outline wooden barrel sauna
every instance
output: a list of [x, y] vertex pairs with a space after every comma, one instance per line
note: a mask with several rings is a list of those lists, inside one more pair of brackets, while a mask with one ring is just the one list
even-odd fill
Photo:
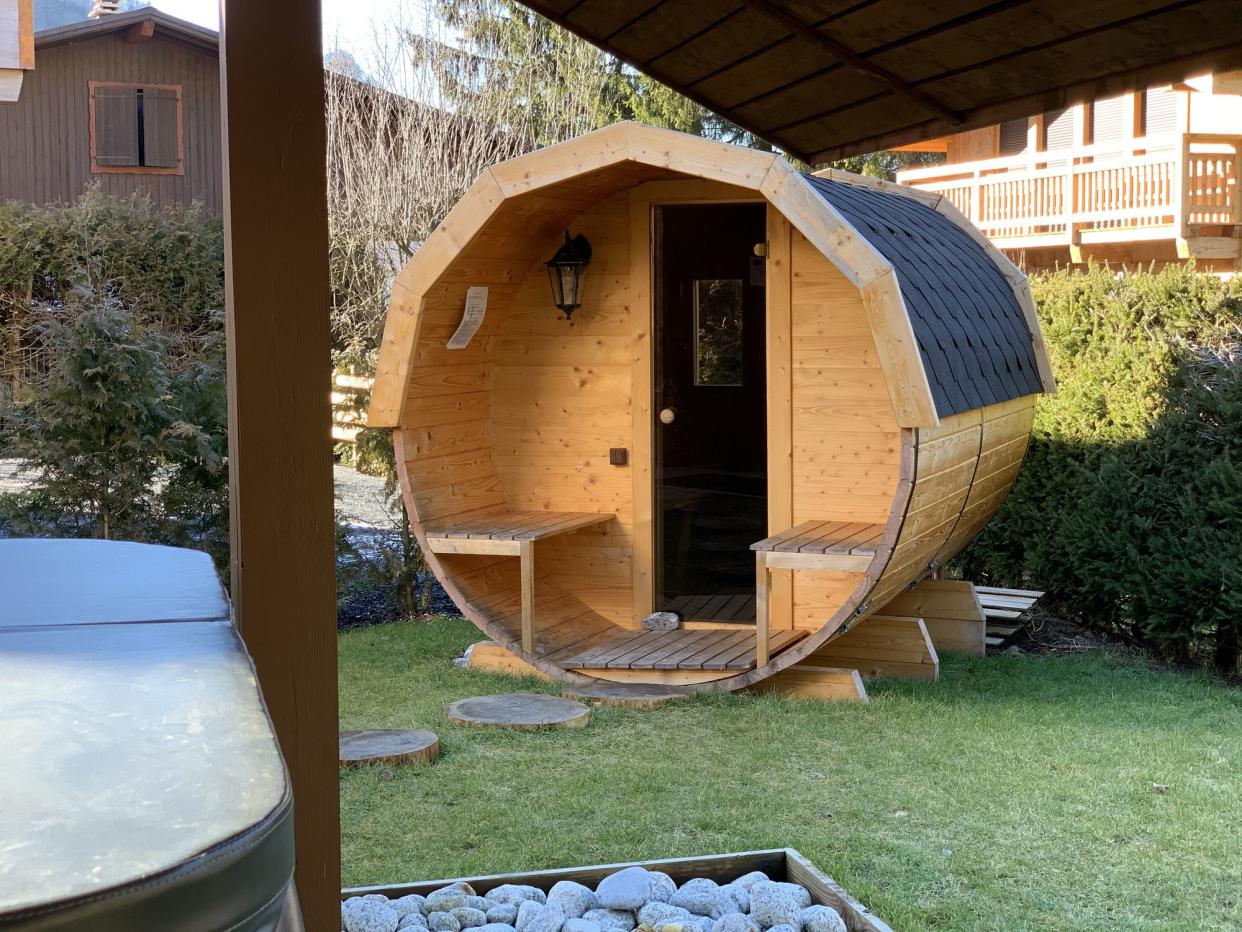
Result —
[[[401, 273], [394, 286], [368, 423], [393, 429], [402, 490], [416, 535], [434, 572], [464, 614], [493, 639], [547, 675], [575, 682], [598, 679], [742, 688], [786, 669], [875, 614], [974, 539], [1005, 499], [1026, 451], [1036, 395], [1054, 386], [1025, 277], [941, 196], [833, 171], [803, 175], [778, 156], [625, 122], [493, 167], [483, 174]], [[546, 264], [570, 238], [591, 246], [579, 308], [568, 317], [554, 306]], [[641, 620], [658, 607], [682, 611], [686, 627], [672, 634], [645, 631]], [[462, 320], [469, 289], [484, 310], [472, 323]]]

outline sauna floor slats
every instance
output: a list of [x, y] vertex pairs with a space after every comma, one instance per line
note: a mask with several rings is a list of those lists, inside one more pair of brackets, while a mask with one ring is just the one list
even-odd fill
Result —
[[754, 623], [756, 616], [756, 601], [753, 595], [738, 594], [730, 596], [680, 596], [670, 599], [663, 603], [662, 610], [679, 612], [686, 621], [706, 621]]
[[[753, 629], [683, 629], [668, 632], [631, 631], [609, 639], [562, 661], [565, 667], [576, 669], [685, 670], [710, 670], [741, 671], [752, 669], [755, 664], [756, 635]], [[769, 651], [773, 655], [787, 648], [805, 636], [808, 632], [800, 630], [785, 630], [771, 635]]]

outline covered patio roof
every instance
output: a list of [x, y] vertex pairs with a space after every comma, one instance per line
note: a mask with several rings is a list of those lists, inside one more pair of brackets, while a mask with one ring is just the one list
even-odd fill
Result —
[[1242, 23], [1235, 0], [950, 0], [729, 0], [635, 0], [525, 0], [527, 6], [785, 151], [812, 163], [896, 146], [1091, 99], [1242, 65]]

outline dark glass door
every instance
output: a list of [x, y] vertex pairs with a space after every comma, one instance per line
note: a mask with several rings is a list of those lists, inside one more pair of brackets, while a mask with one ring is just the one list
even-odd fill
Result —
[[754, 251], [765, 239], [765, 205], [730, 205], [663, 206], [656, 216], [656, 348], [655, 399], [656, 605], [660, 608], [680, 610], [687, 618], [748, 622], [754, 620], [754, 560], [748, 546], [766, 535], [765, 339], [764, 262]]

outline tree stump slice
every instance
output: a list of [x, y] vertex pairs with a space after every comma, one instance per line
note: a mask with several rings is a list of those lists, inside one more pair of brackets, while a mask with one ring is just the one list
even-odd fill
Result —
[[689, 698], [693, 692], [660, 684], [602, 682], [580, 685], [567, 685], [562, 690], [563, 696], [596, 704], [646, 710], [653, 709], [672, 701]]
[[373, 730], [340, 731], [339, 736], [339, 766], [344, 767], [356, 767], [374, 763], [395, 764], [431, 764], [439, 758], [440, 748], [438, 737], [430, 731], [420, 730], [379, 729]]
[[590, 721], [590, 708], [580, 703], [545, 694], [505, 694], [501, 695], [473, 697], [456, 701], [448, 706], [446, 712], [449, 719], [459, 724], [474, 727], [500, 727], [527, 730], [546, 728], [582, 728]]

